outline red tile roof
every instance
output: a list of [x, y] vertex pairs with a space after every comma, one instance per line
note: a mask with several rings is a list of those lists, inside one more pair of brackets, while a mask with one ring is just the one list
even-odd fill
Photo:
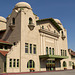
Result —
[[10, 51], [0, 51], [0, 53], [4, 56]]
[[75, 52], [71, 52], [71, 55], [75, 56]]
[[0, 43], [4, 44], [8, 44], [12, 45], [12, 44], [6, 41], [4, 41], [1, 39], [0, 38]]

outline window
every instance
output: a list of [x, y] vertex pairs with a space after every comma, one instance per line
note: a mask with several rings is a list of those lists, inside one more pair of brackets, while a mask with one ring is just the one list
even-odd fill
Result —
[[3, 49], [3, 47], [4, 46], [0, 45], [0, 49]]
[[49, 53], [51, 56], [51, 48], [49, 48]]
[[30, 53], [32, 53], [32, 44], [30, 44]]
[[67, 56], [67, 53], [65, 49], [65, 56]]
[[19, 59], [17, 59], [17, 67], [19, 67]]
[[63, 31], [61, 32], [62, 34], [63, 37]]
[[64, 49], [63, 51], [63, 57], [64, 55]]
[[13, 67], [16, 67], [16, 59], [13, 59]]
[[36, 54], [36, 45], [33, 45], [33, 53]]
[[48, 47], [46, 47], [46, 55], [48, 55]]
[[25, 53], [28, 53], [28, 43], [25, 43]]
[[49, 63], [53, 62], [51, 61], [50, 59]]
[[62, 52], [62, 48], [61, 51], [61, 56], [63, 56]]
[[67, 51], [66, 50], [62, 50], [61, 48], [61, 56], [67, 56]]
[[15, 42], [12, 44], [16, 45], [18, 43]]
[[33, 60], [29, 60], [27, 64], [27, 68], [35, 68], [35, 64]]
[[9, 67], [12, 67], [12, 59], [9, 59]]
[[42, 26], [42, 29], [44, 29], [44, 26]]
[[66, 67], [67, 65], [65, 61], [63, 61], [63, 67]]
[[52, 63], [55, 63], [54, 59], [53, 61], [52, 59]]
[[4, 46], [5, 49], [8, 49], [8, 46]]
[[52, 48], [52, 55], [54, 55], [54, 48]]
[[12, 22], [14, 26], [15, 23], [15, 18], [12, 18]]
[[46, 63], [49, 63], [52, 64], [56, 62], [53, 60], [47, 60]]
[[45, 62], [48, 63], [48, 60]]
[[29, 18], [29, 24], [32, 24], [32, 18]]

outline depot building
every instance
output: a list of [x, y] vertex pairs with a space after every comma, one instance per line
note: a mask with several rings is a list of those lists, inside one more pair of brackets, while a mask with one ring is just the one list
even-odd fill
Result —
[[51, 18], [39, 19], [39, 17], [33, 13], [31, 6], [28, 3], [24, 2], [18, 2], [14, 7], [11, 14], [5, 19], [4, 17], [0, 16], [0, 73], [7, 72], [7, 73], [14, 72], [24, 72], [41, 71], [46, 71], [57, 70], [74, 69], [75, 65], [75, 59], [74, 61], [75, 56], [74, 52], [71, 50], [68, 51], [67, 36], [67, 32], [65, 28], [63, 26], [60, 20], [58, 19]]

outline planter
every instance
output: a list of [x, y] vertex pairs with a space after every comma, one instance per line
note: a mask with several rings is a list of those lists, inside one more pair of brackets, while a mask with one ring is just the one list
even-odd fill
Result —
[[64, 70], [67, 70], [67, 68], [64, 68]]
[[35, 71], [34, 68], [30, 68], [30, 72], [34, 72]]

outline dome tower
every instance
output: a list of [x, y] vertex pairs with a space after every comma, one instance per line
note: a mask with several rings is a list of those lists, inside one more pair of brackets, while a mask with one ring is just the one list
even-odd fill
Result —
[[26, 2], [20, 2], [16, 4], [15, 7], [16, 8], [25, 8], [32, 9], [30, 5]]
[[0, 30], [2, 30], [6, 29], [6, 22], [7, 22], [5, 18], [1, 16], [0, 17]]

